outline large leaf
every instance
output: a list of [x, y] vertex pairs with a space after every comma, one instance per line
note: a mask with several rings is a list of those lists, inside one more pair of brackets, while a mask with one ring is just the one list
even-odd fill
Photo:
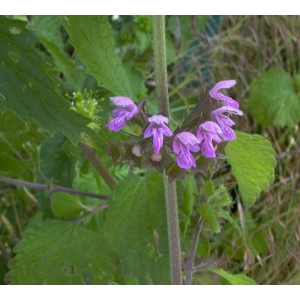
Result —
[[155, 173], [143, 178], [133, 178], [125, 181], [118, 185], [114, 192], [113, 198], [114, 200], [109, 207], [107, 213], [107, 229], [112, 243], [120, 257], [121, 261], [121, 265], [125, 276], [133, 276], [137, 278], [140, 284], [170, 284], [170, 275], [168, 239], [165, 202], [162, 175]]
[[35, 31], [44, 46], [50, 54], [56, 66], [64, 75], [68, 83], [74, 91], [80, 89], [81, 85], [80, 83], [83, 81], [83, 73], [76, 69], [73, 61], [69, 60], [67, 56], [64, 51], [63, 46], [62, 39], [60, 33], [61, 24], [60, 20], [58, 16], [33, 16], [33, 22], [32, 27]]
[[251, 135], [240, 132], [236, 132], [237, 139], [229, 143], [226, 148], [227, 161], [231, 164], [233, 174], [237, 179], [239, 190], [242, 196], [243, 203], [248, 207], [252, 206], [262, 190], [267, 190], [269, 184], [273, 182], [274, 178], [274, 170], [276, 163], [275, 156], [274, 158], [275, 153], [269, 141], [259, 135]]
[[292, 126], [300, 120], [300, 97], [295, 93], [292, 79], [291, 79], [290, 75], [283, 70], [279, 69], [273, 69], [264, 73], [255, 81], [251, 85], [250, 89], [251, 95], [249, 99], [249, 105], [251, 113], [256, 121], [263, 126], [274, 125], [284, 126], [287, 125]]
[[98, 81], [100, 85], [111, 91], [117, 95], [132, 97], [132, 94], [128, 78], [119, 58], [114, 53], [115, 44], [113, 38], [113, 32], [107, 16], [64, 16], [62, 19], [62, 23], [68, 32], [71, 38], [71, 41], [80, 59], [85, 63], [88, 72], [92, 74]]
[[115, 271], [109, 258], [105, 253], [103, 245], [104, 242], [98, 234], [79, 227], [67, 222], [55, 220], [51, 220], [31, 227], [26, 231], [23, 238], [14, 250], [17, 255], [9, 264], [10, 271], [8, 274], [7, 279], [10, 283], [27, 285], [38, 284], [107, 284], [114, 278], [111, 274]]
[[66, 136], [75, 144], [83, 137], [87, 141], [97, 140], [98, 138], [93, 130], [86, 126], [92, 121], [69, 108], [71, 106], [59, 95], [55, 91], [56, 85], [46, 72], [47, 68], [45, 62], [33, 48], [34, 44], [39, 41], [34, 34], [29, 30], [25, 29], [26, 23], [17, 20], [13, 20], [0, 16], [0, 61], [1, 65], [0, 72], [0, 110], [5, 111], [9, 109], [27, 124], [31, 119], [41, 127], [46, 130], [48, 134], [53, 135], [56, 129], [60, 131]]

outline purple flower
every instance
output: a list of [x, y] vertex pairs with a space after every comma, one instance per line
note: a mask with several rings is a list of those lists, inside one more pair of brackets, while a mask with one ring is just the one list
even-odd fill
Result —
[[116, 97], [111, 97], [110, 99], [115, 105], [120, 106], [111, 112], [112, 116], [116, 117], [107, 124], [110, 130], [117, 132], [124, 128], [126, 124], [125, 120], [129, 120], [138, 112], [138, 108], [137, 107], [130, 98], [129, 98], [121, 96]]
[[211, 98], [215, 98], [213, 99], [224, 101], [224, 105], [227, 106], [229, 106], [235, 108], [239, 108], [239, 106], [238, 102], [229, 97], [217, 91], [224, 88], [230, 88], [236, 84], [236, 81], [234, 80], [225, 80], [227, 81], [222, 81], [218, 83], [211, 89], [209, 93]]
[[236, 136], [234, 132], [231, 128], [235, 123], [227, 116], [223, 115], [223, 113], [227, 112], [231, 114], [243, 115], [243, 112], [238, 109], [228, 106], [223, 106], [223, 107], [216, 109], [211, 112], [211, 116], [212, 120], [219, 124], [220, 128], [221, 128], [222, 132], [220, 135], [223, 139], [228, 141], [236, 139]]
[[220, 127], [217, 123], [210, 121], [206, 121], [198, 127], [197, 132], [197, 138], [199, 139], [201, 151], [202, 151], [203, 155], [209, 158], [213, 158], [216, 157], [215, 151], [213, 146], [212, 141], [216, 141], [215, 142], [220, 144], [221, 140], [219, 136], [223, 133]]
[[193, 166], [196, 167], [196, 164], [195, 159], [191, 152], [199, 152], [200, 150], [199, 141], [196, 136], [189, 132], [183, 132], [176, 135], [173, 142], [173, 151], [177, 156], [177, 162], [178, 166], [184, 169], [187, 169]]
[[159, 153], [161, 148], [163, 144], [163, 136], [171, 137], [173, 134], [171, 130], [164, 124], [169, 122], [168, 118], [161, 115], [155, 115], [149, 118], [148, 117], [148, 122], [149, 120], [150, 124], [146, 129], [144, 133], [144, 138], [148, 138], [152, 136], [153, 136], [153, 141], [154, 151], [155, 153]]

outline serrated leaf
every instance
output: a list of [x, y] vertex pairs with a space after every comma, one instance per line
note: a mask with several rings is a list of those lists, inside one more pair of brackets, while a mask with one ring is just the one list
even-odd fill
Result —
[[295, 93], [292, 79], [291, 79], [290, 75], [283, 70], [279, 69], [273, 69], [264, 73], [251, 84], [250, 89], [251, 94], [248, 102], [251, 113], [256, 121], [263, 126], [276, 125], [283, 126], [287, 125], [292, 126], [300, 120], [300, 97]]
[[218, 221], [218, 217], [217, 214], [214, 209], [210, 204], [208, 204], [204, 203], [206, 204], [201, 204], [197, 209], [200, 215], [208, 224], [212, 233], [219, 233], [221, 230], [220, 225]]
[[274, 158], [275, 153], [269, 141], [259, 135], [251, 135], [240, 132], [236, 132], [237, 139], [229, 143], [225, 149], [228, 161], [231, 165], [233, 175], [236, 177], [241, 195], [245, 206], [249, 207], [253, 205], [262, 190], [267, 190], [269, 184], [273, 182], [274, 178], [274, 170], [276, 163], [275, 156]]
[[7, 276], [6, 280], [12, 284], [34, 285], [49, 284], [63, 284], [67, 285], [72, 284], [107, 284], [113, 277], [114, 268], [111, 263], [110, 257], [105, 254], [104, 247], [104, 242], [99, 234], [79, 227], [67, 222], [55, 220], [51, 220], [31, 227], [24, 233], [24, 237], [14, 250], [17, 255], [9, 264], [10, 271]]
[[157, 173], [152, 173], [146, 178], [132, 178], [121, 183], [116, 188], [113, 195], [114, 200], [107, 210], [107, 230], [112, 244], [120, 257], [122, 269], [125, 276], [132, 276], [136, 277], [140, 284], [170, 284], [170, 273], [168, 240], [163, 181], [162, 176]]
[[52, 211], [56, 217], [63, 219], [71, 219], [73, 218], [81, 212], [85, 210], [84, 206], [82, 204], [78, 198], [66, 193], [60, 192], [56, 192], [58, 193], [54, 193], [51, 197], [51, 207]]
[[113, 32], [107, 16], [63, 16], [61, 21], [71, 37], [71, 41], [80, 59], [85, 63], [88, 72], [92, 74], [96, 78], [100, 85], [104, 87], [117, 95], [133, 97], [128, 78], [119, 58], [114, 53], [115, 44], [113, 38]]
[[[55, 92], [56, 85], [50, 78], [46, 72], [48, 68], [43, 60], [33, 47], [38, 40], [34, 34], [29, 30], [25, 28], [26, 23], [19, 21], [10, 19], [0, 16], [0, 62], [2, 66], [0, 69], [0, 110], [5, 111], [9, 109], [20, 118], [23, 122], [28, 123], [31, 119], [39, 126], [46, 130], [48, 134], [53, 135], [57, 129], [65, 135], [75, 144], [81, 139], [82, 135], [87, 136], [89, 142], [93, 141], [98, 142], [99, 139], [93, 130], [87, 127], [91, 121], [87, 118], [70, 109], [70, 105], [60, 95]], [[12, 29], [12, 28], [18, 29], [18, 35]]]
[[69, 60], [63, 49], [63, 45], [61, 36], [60, 31], [61, 23], [58, 16], [46, 16], [33, 16], [33, 22], [32, 27], [40, 39], [42, 43], [49, 53], [58, 69], [63, 73], [66, 79], [68, 84], [70, 84], [73, 90], [76, 90], [80, 88], [80, 82], [83, 81], [83, 73], [76, 69], [73, 61]]
[[215, 190], [214, 189], [214, 185], [212, 181], [208, 181], [204, 183], [203, 186], [203, 190], [206, 196], [210, 197], [214, 195]]
[[256, 282], [252, 279], [248, 277], [244, 274], [231, 274], [222, 269], [211, 269], [211, 271], [219, 275], [227, 280], [230, 284], [235, 285], [256, 285]]
[[239, 236], [242, 236], [242, 233], [240, 228], [237, 223], [231, 216], [229, 212], [222, 209], [218, 212], [218, 216], [230, 222], [231, 226], [232, 224], [233, 226], [236, 230]]

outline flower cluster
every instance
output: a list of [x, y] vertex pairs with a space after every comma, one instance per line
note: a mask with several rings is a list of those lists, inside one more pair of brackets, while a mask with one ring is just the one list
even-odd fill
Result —
[[[143, 138], [148, 139], [152, 138], [153, 150], [155, 157], [158, 155], [162, 159], [161, 151], [164, 144], [164, 137], [170, 138], [166, 144], [170, 146], [176, 156], [176, 160], [179, 167], [183, 169], [188, 169], [192, 167], [196, 168], [196, 161], [193, 153], [200, 153], [207, 158], [216, 158], [216, 144], [226, 141], [234, 140], [237, 137], [231, 127], [235, 124], [227, 114], [243, 115], [242, 111], [238, 109], [239, 105], [237, 101], [219, 92], [220, 89], [229, 88], [235, 85], [235, 80], [228, 80], [217, 83], [209, 92], [210, 98], [221, 101], [222, 106], [216, 109], [210, 111], [210, 120], [199, 121], [197, 125], [187, 131], [183, 131], [179, 128], [173, 133], [168, 126], [169, 118], [159, 114], [147, 117], [144, 126]], [[113, 131], [118, 131], [124, 128], [127, 121], [141, 114], [136, 104], [131, 99], [124, 97], [112, 97], [111, 101], [119, 107], [112, 111], [112, 114], [115, 118], [107, 124], [108, 128]], [[139, 157], [143, 155], [140, 144], [135, 144], [132, 149], [133, 154]], [[143, 111], [143, 116], [147, 115]]]

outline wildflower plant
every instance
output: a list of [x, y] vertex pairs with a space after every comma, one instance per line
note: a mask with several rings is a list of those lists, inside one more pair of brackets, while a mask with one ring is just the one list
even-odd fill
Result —
[[[233, 79], [219, 78], [220, 82], [204, 88], [193, 108], [188, 107], [182, 120], [173, 119], [169, 106], [169, 87], [167, 69], [165, 16], [135, 16], [127, 32], [122, 20], [112, 24], [107, 16], [34, 16], [26, 21], [0, 16], [0, 94], [1, 126], [0, 181], [6, 182], [2, 189], [0, 209], [15, 192], [15, 199], [22, 199], [16, 206], [10, 204], [1, 211], [1, 233], [6, 232], [5, 243], [0, 244], [5, 261], [0, 274], [7, 272], [5, 282], [15, 284], [193, 284], [201, 281], [201, 272], [214, 273], [219, 283], [221, 278], [232, 284], [254, 284], [253, 280], [244, 275], [234, 275], [225, 271], [227, 264], [223, 254], [217, 255], [217, 247], [210, 242], [221, 232], [224, 221], [234, 232], [243, 233], [230, 210], [232, 201], [224, 184], [211, 180], [226, 158], [230, 166], [231, 183], [237, 186], [245, 208], [252, 206], [262, 190], [266, 190], [274, 178], [274, 153], [268, 141], [263, 137], [235, 131], [235, 121], [243, 118], [243, 104], [227, 95], [233, 95], [232, 86], [238, 88], [239, 79], [235, 73]], [[146, 94], [145, 81], [154, 70], [155, 77], [148, 81], [155, 87], [156, 96]], [[65, 28], [64, 43], [74, 47], [74, 53], [69, 58], [61, 38], [61, 25]], [[85, 90], [84, 86], [94, 86], [104, 100], [100, 108], [98, 96]], [[158, 101], [158, 108], [155, 112], [145, 96]], [[27, 216], [20, 221], [17, 211], [20, 205]], [[50, 60], [60, 72], [58, 76], [49, 65]], [[25, 186], [25, 189], [10, 189], [11, 184]], [[119, 39], [114, 40], [114, 30], [119, 32]], [[40, 55], [40, 51], [45, 51], [47, 61]], [[77, 91], [70, 97], [63, 97], [71, 91]], [[10, 224], [16, 214], [16, 224]], [[171, 30], [169, 36], [177, 36]], [[22, 139], [20, 132], [27, 135]]]

